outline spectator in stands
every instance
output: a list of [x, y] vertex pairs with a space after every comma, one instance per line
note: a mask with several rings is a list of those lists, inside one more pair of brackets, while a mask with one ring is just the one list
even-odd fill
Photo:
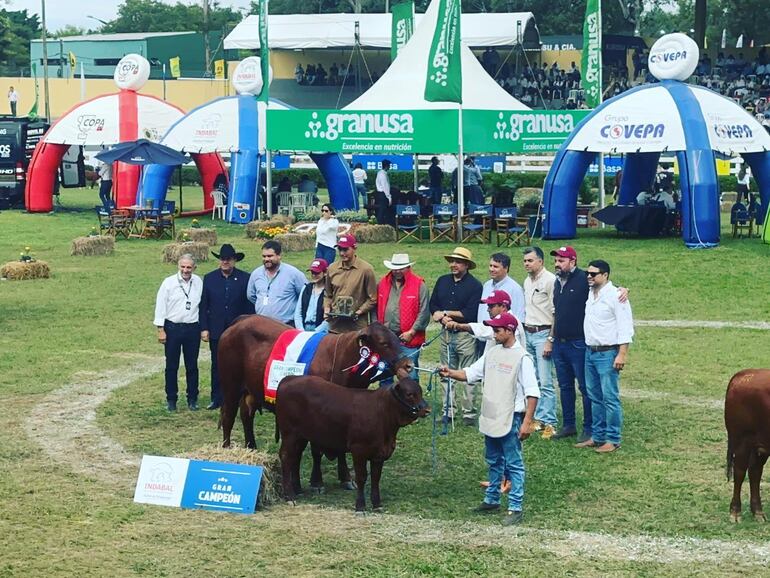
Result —
[[315, 66], [309, 63], [306, 68], [305, 74], [305, 78], [306, 84], [310, 85], [314, 85], [316, 82], [316, 73]]
[[316, 67], [316, 84], [321, 85], [326, 85], [327, 73], [322, 64], [318, 63]]
[[305, 81], [305, 72], [301, 64], [297, 62], [294, 73], [296, 84], [302, 85]]
[[329, 73], [329, 85], [335, 85], [339, 84], [339, 69], [335, 61], [330, 68]]

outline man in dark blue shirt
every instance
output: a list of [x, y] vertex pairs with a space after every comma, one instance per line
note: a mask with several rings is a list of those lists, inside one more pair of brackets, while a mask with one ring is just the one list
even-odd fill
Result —
[[[457, 247], [451, 254], [444, 256], [450, 266], [450, 274], [442, 276], [436, 281], [429, 303], [429, 307], [433, 320], [443, 325], [453, 320], [464, 324], [477, 322], [478, 305], [480, 301], [483, 287], [468, 271], [476, 267], [471, 251], [463, 247]], [[454, 370], [469, 367], [476, 359], [475, 339], [472, 334], [465, 332], [445, 331], [441, 337], [440, 360], [442, 365]], [[459, 404], [463, 413], [463, 423], [467, 425], [475, 425], [477, 415], [474, 400], [474, 385], [463, 382], [459, 384]], [[454, 407], [446, 407], [446, 389], [444, 395], [444, 414], [446, 418], [453, 416]]]
[[199, 317], [202, 339], [209, 342], [211, 357], [211, 402], [206, 408], [210, 410], [219, 408], [223, 400], [219, 383], [217, 355], [218, 342], [223, 332], [238, 316], [253, 313], [253, 306], [247, 298], [247, 288], [249, 273], [236, 268], [234, 264], [245, 258], [243, 253], [235, 251], [231, 244], [223, 244], [219, 253], [211, 252], [219, 261], [219, 268], [205, 275], [203, 281], [203, 291], [200, 304]]

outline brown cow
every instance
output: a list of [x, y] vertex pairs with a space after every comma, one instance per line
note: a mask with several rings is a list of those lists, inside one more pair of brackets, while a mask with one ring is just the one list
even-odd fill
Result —
[[284, 497], [291, 501], [301, 490], [299, 473], [301, 456], [308, 442], [325, 452], [351, 452], [353, 459], [357, 487], [356, 512], [363, 512], [365, 508], [364, 488], [367, 477], [367, 462], [371, 462], [371, 500], [373, 509], [381, 507], [380, 489], [379, 485], [384, 461], [390, 458], [396, 448], [396, 436], [399, 429], [428, 414], [430, 410], [423, 398], [419, 383], [405, 377], [392, 387], [375, 390], [355, 390], [338, 386], [319, 377], [307, 376], [286, 377], [280, 383], [276, 406], [276, 418], [278, 431], [282, 440], [279, 454], [281, 460]]
[[[221, 423], [223, 430], [223, 447], [229, 447], [232, 429], [239, 404], [247, 447], [252, 448], [256, 446], [253, 427], [255, 413], [264, 407], [264, 375], [269, 354], [279, 335], [290, 328], [284, 324], [273, 319], [258, 315], [249, 315], [237, 319], [221, 336], [218, 348], [218, 362], [223, 401], [221, 412]], [[330, 334], [323, 339], [309, 368], [309, 374], [322, 377], [339, 385], [356, 388], [365, 388], [369, 386], [373, 370], [363, 375], [343, 370], [357, 364], [360, 358], [360, 348], [365, 346], [396, 370], [403, 365], [407, 365], [410, 360], [402, 360], [399, 364], [400, 346], [395, 334], [379, 323], [373, 323], [363, 330], [339, 334]]]
[[756, 521], [765, 521], [760, 495], [760, 484], [763, 468], [770, 452], [770, 369], [745, 369], [735, 374], [729, 382], [725, 402], [725, 425], [728, 433], [727, 452], [727, 476], [729, 481], [734, 468], [734, 485], [733, 496], [730, 506], [730, 518], [736, 523], [740, 520], [741, 506], [741, 488], [748, 468], [750, 487], [750, 507]]

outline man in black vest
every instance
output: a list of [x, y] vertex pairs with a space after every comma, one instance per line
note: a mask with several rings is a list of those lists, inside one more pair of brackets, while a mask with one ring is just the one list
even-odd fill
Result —
[[211, 402], [207, 407], [208, 411], [219, 408], [222, 402], [222, 396], [219, 384], [217, 353], [218, 342], [223, 332], [238, 316], [253, 313], [253, 306], [247, 298], [247, 288], [249, 273], [236, 268], [235, 263], [244, 259], [244, 253], [236, 252], [231, 244], [223, 244], [219, 253], [211, 252], [219, 261], [219, 268], [205, 275], [203, 281], [203, 291], [201, 299], [199, 317], [202, 340], [209, 342], [211, 357]]

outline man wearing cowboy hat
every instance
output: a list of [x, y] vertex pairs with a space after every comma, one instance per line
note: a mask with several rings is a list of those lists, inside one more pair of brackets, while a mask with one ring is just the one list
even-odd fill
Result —
[[238, 316], [253, 313], [252, 306], [247, 297], [248, 273], [235, 267], [235, 263], [244, 259], [244, 253], [236, 252], [232, 244], [223, 244], [219, 253], [212, 251], [212, 255], [219, 260], [219, 268], [205, 275], [203, 281], [203, 289], [200, 306], [201, 339], [209, 343], [211, 356], [211, 402], [206, 408], [210, 410], [220, 408], [222, 401], [222, 396], [219, 384], [217, 356], [218, 342], [223, 332]]
[[[481, 299], [482, 284], [468, 272], [476, 267], [471, 251], [463, 247], [458, 247], [450, 254], [445, 256], [450, 268], [450, 273], [442, 276], [436, 281], [429, 303], [429, 307], [433, 320], [444, 326], [451, 321], [463, 323], [472, 323], [477, 321], [478, 305]], [[447, 330], [442, 335], [440, 352], [441, 364], [456, 369], [470, 366], [476, 359], [476, 339], [468, 333]], [[459, 403], [463, 413], [463, 422], [467, 425], [475, 425], [476, 413], [473, 396], [475, 387], [467, 383], [459, 389], [460, 399]], [[445, 417], [451, 417], [453, 408], [445, 407]]]
[[[410, 261], [408, 254], [394, 254], [390, 260], [384, 260], [383, 264], [391, 271], [380, 280], [377, 291], [377, 320], [396, 334], [401, 342], [401, 356], [409, 356], [416, 367], [419, 362], [419, 348], [425, 341], [425, 330], [430, 320], [429, 303], [429, 293], [423, 278], [413, 273], [411, 268], [414, 263]], [[417, 370], [413, 368], [409, 376], [414, 380], [418, 380]]]

